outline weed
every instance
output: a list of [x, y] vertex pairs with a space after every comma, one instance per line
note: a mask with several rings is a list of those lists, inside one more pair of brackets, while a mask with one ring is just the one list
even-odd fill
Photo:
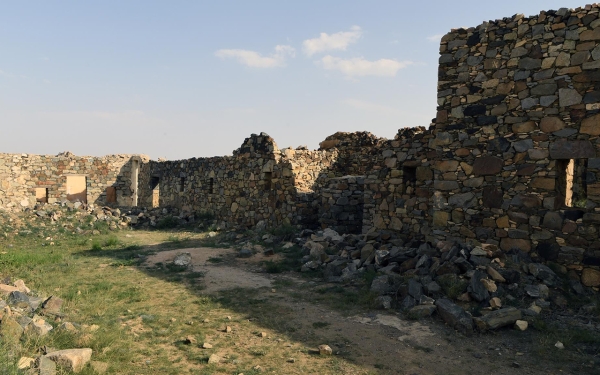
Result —
[[158, 220], [156, 224], [156, 228], [159, 229], [169, 229], [176, 228], [179, 224], [179, 219], [170, 215], [162, 218]]
[[119, 244], [119, 239], [115, 236], [113, 235], [106, 239], [104, 243], [104, 246], [107, 247], [115, 246]]
[[94, 240], [92, 243], [92, 245], [91, 249], [94, 251], [98, 251], [102, 250], [102, 247], [99, 241], [98, 240]]
[[438, 282], [447, 297], [451, 299], [455, 299], [463, 293], [464, 293], [467, 287], [468, 283], [464, 280], [459, 278], [453, 274], [446, 274], [448, 275], [443, 275], [438, 278]]
[[312, 325], [315, 329], [325, 328], [326, 327], [330, 325], [330, 323], [326, 322], [313, 322]]
[[284, 271], [284, 267], [279, 263], [272, 261], [267, 261], [265, 262], [264, 263], [266, 272], [269, 273], [280, 273]]
[[207, 261], [211, 263], [221, 263], [225, 260], [223, 258], [219, 257], [209, 257]]

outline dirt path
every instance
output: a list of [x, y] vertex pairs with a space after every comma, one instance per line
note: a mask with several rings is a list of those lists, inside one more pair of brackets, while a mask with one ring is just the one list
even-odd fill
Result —
[[[169, 263], [178, 253], [187, 252], [192, 256], [193, 271], [204, 273], [204, 294], [217, 295], [227, 294], [237, 303], [232, 305], [287, 335], [292, 339], [308, 347], [315, 347], [323, 343], [330, 345], [336, 355], [381, 374], [486, 374], [491, 373], [500, 375], [529, 374], [568, 374], [583, 373], [580, 366], [575, 373], [572, 363], [566, 362], [561, 366], [541, 360], [534, 343], [538, 339], [532, 331], [518, 332], [508, 329], [489, 334], [465, 337], [444, 325], [436, 318], [419, 321], [406, 320], [399, 313], [384, 311], [360, 311], [355, 314], [344, 314], [312, 299], [324, 284], [317, 281], [304, 279], [292, 274], [269, 275], [261, 271], [260, 262], [267, 259], [260, 254], [248, 259], [237, 259], [231, 249], [206, 248], [161, 251], [145, 260], [148, 267], [158, 263]], [[334, 295], [318, 294], [318, 298], [338, 298]]]

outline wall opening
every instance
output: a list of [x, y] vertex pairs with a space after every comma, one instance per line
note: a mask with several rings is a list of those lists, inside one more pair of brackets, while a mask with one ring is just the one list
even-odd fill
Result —
[[154, 208], [159, 207], [160, 189], [160, 178], [156, 176], [152, 176], [150, 179], [150, 188], [152, 192], [152, 207]]
[[[139, 167], [139, 161], [137, 160], [132, 160], [131, 180], [132, 200], [132, 206], [134, 207], [138, 206], [138, 189]], [[115, 198], [116, 200], [116, 196], [115, 194]]]
[[36, 188], [35, 190], [36, 202], [43, 203], [48, 203], [48, 189], [46, 188]]
[[587, 184], [586, 179], [587, 159], [560, 159], [556, 161], [557, 175], [557, 187], [558, 207], [576, 207], [585, 208], [587, 201]]
[[110, 186], [106, 188], [106, 202], [109, 203], [116, 203], [117, 201], [116, 187], [112, 186]]
[[211, 177], [209, 181], [209, 194], [214, 194], [214, 178]]
[[404, 166], [403, 169], [403, 192], [406, 194], [410, 194], [414, 193], [414, 191], [416, 184], [417, 179], [416, 176], [416, 167], [408, 167]]
[[179, 186], [179, 192], [184, 192], [185, 188], [185, 177], [181, 177], [180, 179]]
[[87, 203], [87, 177], [82, 175], [67, 175], [67, 200], [74, 202], [77, 201], [84, 203]]
[[264, 190], [266, 190], [267, 191], [272, 189], [272, 172], [264, 172]]

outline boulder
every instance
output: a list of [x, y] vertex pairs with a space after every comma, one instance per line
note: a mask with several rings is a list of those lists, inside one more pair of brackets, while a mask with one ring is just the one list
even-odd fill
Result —
[[520, 320], [522, 316], [521, 311], [513, 307], [509, 307], [493, 311], [481, 317], [478, 317], [473, 319], [477, 327], [480, 331], [484, 331], [491, 330], [510, 325], [514, 325], [516, 321]]
[[57, 365], [75, 373], [80, 372], [91, 359], [92, 353], [92, 349], [88, 348], [84, 348], [82, 349], [70, 349], [55, 351], [48, 354], [45, 356], [57, 364]]
[[436, 301], [435, 306], [437, 306], [437, 311], [445, 322], [460, 332], [468, 336], [472, 335], [473, 329], [473, 320], [471, 316], [459, 306], [447, 299], [441, 299]]

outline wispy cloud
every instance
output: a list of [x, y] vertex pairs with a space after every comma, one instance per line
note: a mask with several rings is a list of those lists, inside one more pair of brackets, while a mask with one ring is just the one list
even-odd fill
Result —
[[338, 32], [333, 34], [321, 33], [318, 38], [308, 39], [303, 41], [303, 50], [306, 55], [311, 56], [317, 53], [335, 50], [346, 50], [349, 45], [358, 41], [362, 35], [362, 29], [358, 26], [352, 26], [350, 31]]
[[343, 59], [329, 55], [327, 55], [321, 59], [319, 63], [324, 69], [331, 70], [337, 70], [349, 77], [368, 76], [395, 76], [399, 70], [405, 68], [414, 63], [410, 61], [400, 61], [389, 59], [382, 59], [371, 61], [361, 58]]
[[247, 66], [257, 68], [271, 68], [285, 66], [286, 59], [289, 57], [295, 57], [295, 50], [293, 47], [286, 45], [277, 45], [275, 48], [275, 52], [268, 56], [263, 56], [259, 53], [251, 50], [235, 49], [222, 49], [215, 52], [216, 56], [223, 59], [230, 58], [234, 58], [240, 63]]
[[14, 77], [14, 75], [4, 71], [0, 69], [0, 76], [9, 77]]
[[441, 38], [445, 35], [443, 34], [436, 34], [428, 37], [426, 39], [431, 42], [440, 42]]

